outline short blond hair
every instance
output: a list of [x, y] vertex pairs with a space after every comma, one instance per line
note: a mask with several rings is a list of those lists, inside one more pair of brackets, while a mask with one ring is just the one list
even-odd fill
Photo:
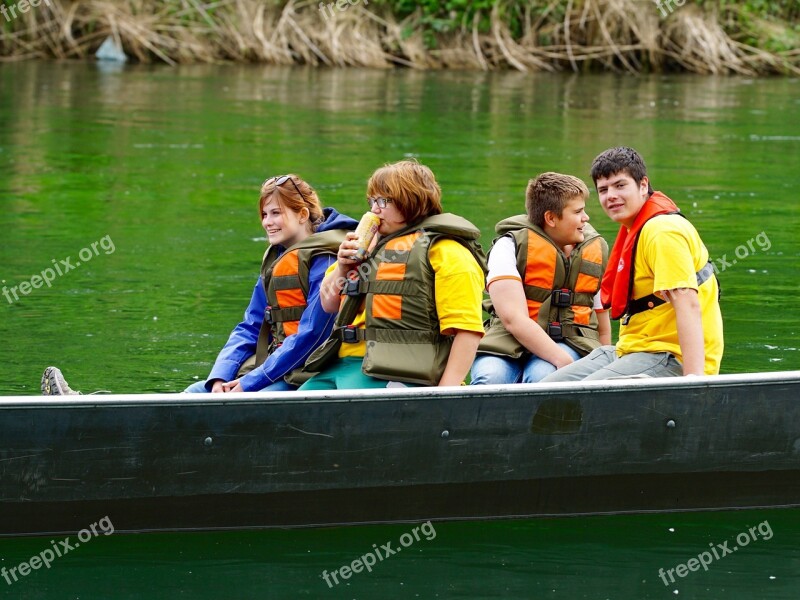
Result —
[[582, 180], [574, 176], [551, 172], [546, 172], [529, 181], [526, 191], [526, 208], [528, 219], [542, 229], [545, 223], [545, 213], [550, 211], [560, 218], [566, 205], [570, 200], [579, 197], [585, 201], [589, 196], [589, 189]]

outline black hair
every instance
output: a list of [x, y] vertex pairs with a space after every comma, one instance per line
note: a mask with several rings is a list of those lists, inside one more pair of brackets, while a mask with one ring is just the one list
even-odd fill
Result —
[[[629, 147], [620, 146], [608, 149], [597, 156], [592, 163], [591, 176], [596, 188], [598, 178], [607, 178], [615, 174], [623, 172], [627, 174], [639, 185], [644, 177], [648, 175], [645, 163], [640, 154], [635, 150]], [[648, 193], [652, 195], [653, 191], [648, 180]]]

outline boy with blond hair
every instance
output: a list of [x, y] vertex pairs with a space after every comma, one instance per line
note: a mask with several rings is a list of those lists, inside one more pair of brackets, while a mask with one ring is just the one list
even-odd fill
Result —
[[599, 301], [600, 278], [606, 265], [608, 248], [602, 237], [588, 224], [589, 218], [585, 211], [589, 190], [579, 178], [547, 171], [530, 181], [526, 193], [526, 214], [505, 219], [495, 226], [499, 237], [495, 239], [489, 255], [487, 285], [490, 297], [487, 310], [492, 314], [472, 368], [472, 384], [532, 383], [586, 355], [594, 349], [610, 342], [610, 322]]

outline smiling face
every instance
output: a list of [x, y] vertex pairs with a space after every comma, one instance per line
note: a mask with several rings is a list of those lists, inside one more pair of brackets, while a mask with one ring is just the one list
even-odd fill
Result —
[[270, 245], [281, 245], [285, 247], [289, 247], [303, 240], [311, 234], [309, 223], [308, 209], [304, 208], [297, 212], [284, 208], [274, 196], [262, 206], [262, 225], [265, 230]]
[[630, 228], [648, 197], [648, 179], [645, 175], [637, 186], [634, 179], [625, 170], [606, 177], [600, 177], [595, 181], [601, 205], [606, 213], [612, 220]]
[[545, 215], [545, 231], [558, 247], [578, 244], [584, 241], [584, 225], [589, 221], [589, 217], [585, 211], [586, 202], [582, 197], [578, 196], [566, 202], [560, 217], [550, 210]]

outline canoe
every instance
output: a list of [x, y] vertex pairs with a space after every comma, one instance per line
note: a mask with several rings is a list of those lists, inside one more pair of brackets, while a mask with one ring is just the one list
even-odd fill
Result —
[[0, 399], [0, 536], [72, 533], [107, 515], [118, 532], [297, 527], [378, 523], [781, 507], [800, 506], [800, 371], [693, 378], [637, 379], [573, 383], [441, 388], [402, 388], [327, 392], [218, 395], [156, 394], [56, 397], [4, 397]]

